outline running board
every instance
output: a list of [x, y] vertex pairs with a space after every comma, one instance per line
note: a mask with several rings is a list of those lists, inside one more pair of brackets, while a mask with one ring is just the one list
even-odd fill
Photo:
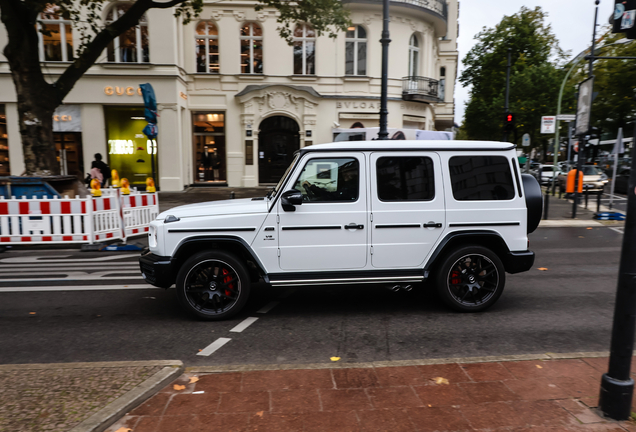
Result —
[[401, 283], [416, 283], [424, 281], [425, 275], [413, 276], [373, 277], [343, 278], [323, 279], [306, 279], [272, 280], [270, 274], [270, 284], [275, 287], [282, 286], [316, 285], [331, 285], [354, 284], [370, 284]]

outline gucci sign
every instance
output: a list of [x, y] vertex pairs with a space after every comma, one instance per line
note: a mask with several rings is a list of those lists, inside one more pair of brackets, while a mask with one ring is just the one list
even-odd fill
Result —
[[138, 95], [142, 95], [141, 89], [138, 86], [135, 93], [135, 87], [133, 87], [106, 86], [104, 89], [104, 93], [109, 96], [114, 95], [120, 95], [118, 96], [124, 95], [133, 96], [136, 92]]

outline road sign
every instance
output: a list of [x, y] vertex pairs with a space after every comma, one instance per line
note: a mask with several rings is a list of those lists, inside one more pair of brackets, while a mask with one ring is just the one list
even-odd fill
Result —
[[541, 133], [544, 134], [554, 134], [555, 132], [556, 117], [554, 116], [543, 116], [541, 119]]
[[593, 87], [594, 77], [590, 77], [584, 81], [579, 86], [579, 93], [577, 111], [575, 135], [584, 135], [589, 133], [591, 109], [593, 93]]
[[557, 120], [562, 121], [568, 121], [568, 122], [577, 120], [576, 119], [576, 115], [574, 114], [561, 114], [557, 116]]
[[522, 146], [524, 147], [526, 147], [530, 146], [531, 141], [530, 136], [528, 133], [525, 133], [522, 138]]

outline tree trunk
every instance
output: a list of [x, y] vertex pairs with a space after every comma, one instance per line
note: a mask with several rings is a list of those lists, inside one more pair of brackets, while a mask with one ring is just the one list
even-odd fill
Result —
[[57, 160], [55, 146], [52, 129], [53, 125], [53, 114], [55, 108], [39, 105], [37, 99], [33, 100], [32, 95], [22, 95], [21, 99], [28, 99], [18, 102], [19, 124], [23, 150], [25, 166], [25, 174], [30, 175], [43, 176], [60, 175], [60, 166]]

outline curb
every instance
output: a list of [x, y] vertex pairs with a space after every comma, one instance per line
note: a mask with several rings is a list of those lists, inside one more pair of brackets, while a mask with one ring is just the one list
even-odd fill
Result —
[[[609, 357], [610, 351], [604, 352], [588, 352], [554, 353], [472, 357], [445, 358], [433, 359], [405, 360], [352, 363], [324, 363], [302, 364], [283, 364], [249, 365], [205, 366], [194, 366], [185, 368], [185, 373], [214, 373], [260, 371], [285, 370], [318, 369], [376, 368], [382, 367], [418, 366], [457, 363], [487, 363], [532, 360], [542, 361], [587, 358]], [[636, 350], [632, 355], [636, 355]]]
[[184, 366], [182, 362], [177, 360], [169, 361], [140, 361], [118, 362], [75, 363], [39, 364], [0, 365], [0, 371], [6, 371], [24, 369], [32, 370], [41, 369], [61, 369], [94, 368], [145, 366], [164, 366], [163, 368], [145, 381], [114, 401], [73, 428], [68, 432], [102, 432], [132, 409], [151, 397], [159, 390], [171, 382], [183, 372]]

